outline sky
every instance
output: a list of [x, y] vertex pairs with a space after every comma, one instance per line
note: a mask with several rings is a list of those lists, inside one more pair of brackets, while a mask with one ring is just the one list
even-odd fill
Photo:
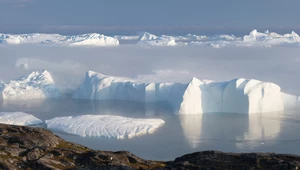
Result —
[[124, 1], [116, 0], [18, 0], [0, 0], [0, 32], [14, 32], [18, 33], [29, 32], [47, 32], [70, 33], [99, 32], [128, 32], [153, 30], [154, 31], [161, 31], [188, 30], [192, 31], [199, 30], [204, 32], [209, 30], [218, 31], [224, 33], [229, 32], [248, 31], [254, 28], [264, 30], [268, 29], [280, 32], [287, 32], [300, 30], [300, 23], [298, 21], [300, 1], [298, 0], [230, 0], [189, 0], [185, 1], [181, 0], [128, 0]]

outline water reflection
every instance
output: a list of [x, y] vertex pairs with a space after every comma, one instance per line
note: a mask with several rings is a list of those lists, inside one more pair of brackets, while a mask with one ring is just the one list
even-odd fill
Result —
[[283, 117], [284, 112], [271, 112], [271, 113], [249, 114], [248, 119], [248, 129], [244, 134], [243, 136], [238, 136], [237, 139], [240, 142], [237, 142], [237, 146], [238, 148], [257, 147], [267, 144], [274, 143], [279, 135], [281, 130], [281, 121]]
[[183, 130], [183, 133], [185, 138], [192, 148], [194, 148], [194, 149], [200, 146], [201, 141], [202, 123], [202, 114], [198, 115], [180, 115], [179, 117], [181, 126]]
[[209, 143], [213, 141], [229, 141], [233, 143], [237, 149], [241, 148], [243, 149], [252, 148], [258, 147], [264, 144], [269, 144], [276, 141], [277, 138], [281, 131], [281, 122], [283, 118], [283, 112], [274, 112], [272, 113], [251, 114], [247, 115], [239, 114], [217, 113], [212, 113], [196, 115], [185, 115], [179, 116], [180, 123], [183, 130], [183, 133], [185, 138], [192, 148], [200, 147], [206, 143]]

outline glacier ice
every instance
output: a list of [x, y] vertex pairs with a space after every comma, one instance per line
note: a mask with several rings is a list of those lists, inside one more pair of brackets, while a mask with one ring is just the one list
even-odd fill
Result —
[[47, 128], [54, 131], [67, 133], [68, 134], [76, 135], [86, 137], [86, 136], [91, 137], [101, 137], [122, 139], [127, 138], [131, 138], [147, 134], [152, 133], [165, 123], [162, 119], [146, 119], [130, 118], [118, 116], [108, 115], [80, 115], [82, 116], [70, 117], [58, 117], [48, 120], [46, 120]]
[[147, 83], [125, 78], [113, 77], [107, 76], [91, 71], [87, 72], [84, 81], [74, 94], [72, 98], [79, 98], [97, 100], [126, 100], [146, 102], [168, 102], [178, 114], [192, 114], [218, 112], [237, 113], [259, 113], [279, 111], [294, 107], [299, 104], [299, 97], [282, 93], [280, 88], [277, 84], [252, 79], [248, 80], [242, 78], [224, 82], [216, 82], [202, 81], [194, 77], [188, 84], [174, 83]]
[[26, 113], [20, 112], [0, 112], [0, 123], [14, 125], [20, 125], [24, 126], [35, 125], [43, 123], [43, 121], [37, 118], [32, 115]]
[[56, 34], [44, 34], [34, 33], [32, 34], [0, 34], [0, 43], [5, 44], [46, 44], [63, 45], [84, 46], [117, 46], [119, 45], [119, 41], [115, 38], [96, 33], [77, 35], [71, 36], [67, 36]]
[[61, 96], [60, 90], [59, 89], [55, 84], [55, 83], [50, 73], [46, 70], [45, 70], [41, 72], [35, 71], [37, 72], [33, 72], [28, 75], [16, 80], [11, 80], [10, 82], [6, 83], [0, 83], [0, 100], [25, 100], [29, 99], [48, 98], [56, 98]]

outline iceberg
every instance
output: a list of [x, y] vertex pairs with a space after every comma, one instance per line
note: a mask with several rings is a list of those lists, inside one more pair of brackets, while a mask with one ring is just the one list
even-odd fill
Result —
[[94, 33], [68, 36], [57, 34], [42, 34], [38, 33], [26, 34], [0, 34], [0, 44], [47, 44], [58, 45], [81, 46], [120, 46], [120, 40], [122, 45], [127, 45], [129, 44], [148, 47], [149, 46], [207, 46], [215, 48], [230, 47], [255, 47], [259, 46], [263, 47], [280, 46], [300, 46], [300, 37], [297, 33], [293, 31], [290, 33], [284, 34], [280, 34], [273, 32], [266, 31], [264, 32], [260, 32], [254, 29], [247, 35], [238, 37], [234, 35], [221, 34], [212, 36], [204, 35], [186, 34], [188, 35], [155, 35], [148, 32], [144, 32], [132, 35], [117, 35], [107, 36], [102, 34]]
[[288, 45], [294, 45], [299, 46], [300, 44], [300, 38], [298, 34], [293, 31], [289, 34], [287, 34], [281, 35], [274, 32], [271, 32], [267, 31], [264, 33], [258, 32], [258, 31], [254, 29], [255, 30], [251, 31], [249, 35], [245, 35], [243, 38], [243, 45], [246, 46], [259, 46], [257, 45], [264, 46], [269, 46]]
[[141, 36], [140, 40], [143, 41], [156, 40], [158, 37], [155, 35], [151, 34], [147, 32], [143, 32], [145, 33]]
[[35, 125], [43, 123], [43, 121], [37, 118], [32, 115], [26, 113], [20, 112], [0, 112], [0, 123], [5, 124], [16, 125], [27, 126], [31, 125]]
[[41, 72], [35, 71], [37, 72], [33, 72], [28, 75], [16, 80], [11, 80], [10, 82], [6, 83], [0, 83], [0, 100], [25, 100], [29, 99], [50, 98], [57, 98], [61, 96], [60, 90], [59, 89], [56, 85], [50, 73], [46, 70], [45, 70]]
[[0, 43], [3, 44], [44, 44], [63, 45], [84, 46], [117, 46], [120, 44], [119, 43], [118, 39], [100, 34], [95, 33], [78, 35], [71, 36], [67, 36], [56, 34], [44, 34], [35, 33], [31, 34], [0, 34]]
[[136, 81], [125, 78], [117, 77], [112, 77], [106, 76], [102, 74], [91, 71], [87, 71], [85, 79], [84, 82], [80, 85], [79, 89], [73, 94], [73, 98], [89, 99], [108, 100], [123, 100], [140, 101], [144, 99], [145, 93], [145, 87], [143, 83], [136, 82]]
[[138, 42], [138, 45], [143, 46], [175, 46], [180, 45], [173, 39], [163, 39], [159, 38], [159, 39], [152, 40], [142, 41]]
[[46, 120], [47, 128], [54, 131], [85, 137], [98, 137], [115, 138], [120, 139], [131, 138], [143, 135], [152, 133], [165, 123], [162, 119], [146, 119], [130, 118], [118, 116], [108, 115], [80, 115], [82, 116], [70, 117], [58, 117], [48, 120]]
[[74, 94], [72, 98], [78, 98], [96, 100], [125, 100], [145, 102], [168, 102], [178, 114], [188, 114], [211, 113], [219, 112], [234, 113], [261, 113], [279, 111], [299, 106], [299, 97], [282, 93], [280, 87], [273, 83], [250, 79], [250, 80], [241, 78], [223, 82], [218, 82], [202, 81], [194, 77], [188, 84], [176, 83], [153, 83], [139, 82], [135, 80], [124, 78], [106, 76], [96, 72], [88, 71], [84, 81]]
[[254, 29], [249, 34], [242, 37], [237, 37], [233, 35], [228, 35], [224, 34], [211, 36], [201, 35], [188, 34], [183, 36], [172, 36], [166, 35], [156, 36], [149, 33], [145, 33], [137, 44], [144, 46], [209, 46], [214, 48], [231, 47], [246, 47], [261, 46], [265, 47], [278, 46], [300, 46], [300, 37], [297, 33], [293, 31], [288, 34], [283, 34], [283, 35], [272, 32], [267, 31], [263, 33], [258, 31]]
[[139, 43], [138, 41], [137, 45], [144, 46], [176, 46], [178, 45], [174, 37], [170, 36], [167, 36], [163, 35], [159, 37], [155, 35], [151, 34], [147, 32], [145, 32], [141, 37]]

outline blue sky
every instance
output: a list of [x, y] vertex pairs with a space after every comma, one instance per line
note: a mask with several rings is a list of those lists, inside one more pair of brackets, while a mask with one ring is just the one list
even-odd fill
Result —
[[0, 0], [0, 32], [67, 32], [91, 32], [99, 30], [142, 30], [148, 29], [167, 30], [172, 28], [210, 30], [222, 31], [235, 30], [250, 30], [254, 28], [288, 31], [300, 29], [300, 25], [299, 21], [300, 11], [298, 8], [300, 5], [300, 0], [201, 0], [152, 0], [150, 1], [142, 0], [53, 0]]

